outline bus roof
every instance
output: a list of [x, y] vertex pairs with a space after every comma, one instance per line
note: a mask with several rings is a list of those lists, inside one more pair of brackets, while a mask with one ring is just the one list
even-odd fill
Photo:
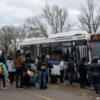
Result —
[[48, 35], [50, 36], [47, 38], [29, 38], [25, 39], [20, 42], [20, 45], [28, 45], [31, 44], [29, 45], [33, 44], [46, 43], [55, 42], [66, 41], [79, 40], [84, 39], [89, 40], [90, 39], [90, 35], [87, 33], [83, 31], [69, 31], [71, 32], [67, 32], [55, 34]]
[[49, 38], [57, 38], [62, 37], [69, 36], [82, 35], [89, 35], [87, 32], [83, 31], [68, 31], [70, 32], [66, 32], [54, 34], [51, 34], [50, 33]]

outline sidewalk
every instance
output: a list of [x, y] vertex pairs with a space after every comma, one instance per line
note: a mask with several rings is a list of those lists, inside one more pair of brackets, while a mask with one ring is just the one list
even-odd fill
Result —
[[70, 85], [68, 81], [65, 81], [65, 85], [59, 83], [55, 84], [48, 83], [48, 87], [51, 88], [52, 88], [63, 91], [69, 93], [81, 96], [83, 96], [83, 95], [91, 99], [91, 100], [95, 100], [96, 97], [100, 97], [100, 93], [99, 95], [95, 95], [95, 91], [91, 89], [92, 88], [87, 86], [85, 89], [80, 88], [80, 87], [79, 83], [73, 83], [73, 85]]
[[[100, 98], [100, 95], [97, 95], [96, 97], [94, 90], [93, 91], [90, 87], [86, 87], [86, 89], [81, 89], [79, 83], [73, 83], [73, 85], [70, 85], [68, 81], [65, 81], [66, 84], [64, 85], [59, 82], [56, 84], [51, 84], [49, 81], [48, 86], [49, 90], [50, 88], [53, 89], [54, 89], [65, 92], [66, 93], [74, 94], [74, 95], [86, 97], [90, 99], [91, 100], [97, 100], [96, 98]], [[7, 84], [6, 84], [9, 90], [9, 88], [10, 88], [8, 80], [6, 80]], [[38, 88], [38, 83], [36, 83], [36, 88]], [[14, 86], [12, 87], [15, 87], [15, 83]], [[100, 99], [98, 99], [99, 100], [100, 100]]]

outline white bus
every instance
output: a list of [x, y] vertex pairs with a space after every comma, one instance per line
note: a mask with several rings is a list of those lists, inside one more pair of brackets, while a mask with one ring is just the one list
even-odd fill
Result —
[[66, 60], [64, 61], [69, 61], [67, 60], [71, 57], [74, 57], [77, 65], [82, 59], [84, 56], [87, 60], [87, 62], [91, 62], [91, 56], [89, 48], [90, 42], [90, 35], [87, 33], [83, 31], [70, 31], [72, 32], [67, 32], [63, 33], [55, 34], [50, 35], [48, 38], [34, 38], [24, 39], [20, 44], [20, 48], [24, 50], [24, 52], [29, 51], [30, 51], [33, 57], [35, 58], [36, 56], [40, 56], [45, 57], [48, 53], [50, 56], [51, 60], [58, 61], [62, 57]]
[[24, 50], [24, 52], [29, 51], [31, 52], [31, 54], [33, 57], [34, 58], [38, 56], [42, 56], [42, 59], [44, 56], [44, 59], [46, 55], [50, 55], [50, 58], [52, 62], [53, 66], [55, 66], [53, 70], [52, 69], [53, 74], [59, 75], [60, 74], [60, 70], [58, 66], [59, 66], [59, 62], [60, 58], [64, 58], [67, 63], [70, 58], [70, 57], [74, 57], [74, 58], [76, 65], [76, 74], [77, 72], [76, 78], [78, 75], [78, 66], [83, 57], [85, 57], [87, 61], [88, 62], [86, 63], [91, 62], [91, 56], [90, 39], [90, 35], [87, 33], [83, 31], [70, 31], [72, 32], [67, 32], [63, 33], [55, 34], [50, 35], [48, 38], [34, 38], [24, 39], [24, 40], [20, 42], [20, 48]]

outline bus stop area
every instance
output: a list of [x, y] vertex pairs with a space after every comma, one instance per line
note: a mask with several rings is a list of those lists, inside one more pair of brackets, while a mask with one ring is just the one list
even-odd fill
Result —
[[[74, 100], [99, 100], [100, 95], [95, 95], [93, 90], [89, 87], [86, 87], [86, 89], [82, 89], [79, 87], [79, 83], [74, 83], [73, 86], [69, 85], [68, 81], [67, 80], [65, 85], [63, 85], [58, 82], [57, 84], [53, 84], [49, 83], [48, 85], [48, 89], [44, 90], [40, 90], [38, 87], [38, 85], [36, 82], [36, 87], [24, 88], [20, 89], [22, 88], [15, 88], [15, 86], [11, 86], [10, 88], [7, 84], [8, 89], [6, 90], [4, 90], [0, 89], [0, 100], [63, 100], [61, 99], [66, 100], [73, 100], [74, 97]], [[7, 82], [8, 84], [8, 81]]]

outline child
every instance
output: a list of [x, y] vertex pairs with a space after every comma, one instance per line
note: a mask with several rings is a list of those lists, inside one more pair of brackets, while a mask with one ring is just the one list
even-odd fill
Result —
[[35, 86], [35, 82], [36, 72], [37, 70], [35, 65], [35, 61], [33, 60], [31, 60], [31, 70], [34, 74], [34, 76], [30, 78], [30, 86]]
[[3, 85], [3, 89], [7, 89], [6, 85], [5, 84], [5, 73], [7, 78], [8, 76], [8, 72], [5, 65], [2, 61], [2, 56], [0, 56], [0, 81], [2, 78]]

